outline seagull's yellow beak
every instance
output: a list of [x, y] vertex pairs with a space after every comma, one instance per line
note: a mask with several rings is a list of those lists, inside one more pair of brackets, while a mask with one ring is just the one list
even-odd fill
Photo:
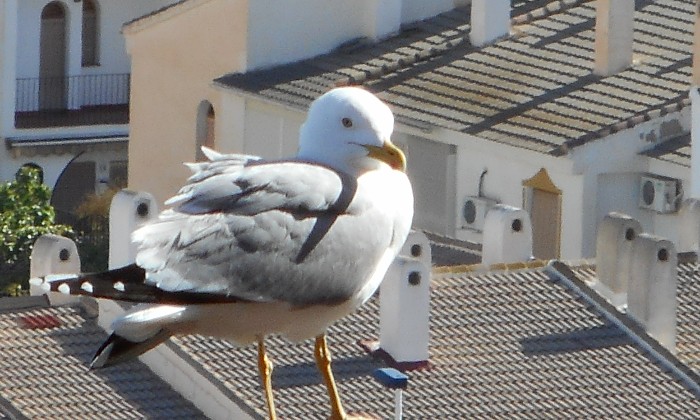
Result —
[[368, 145], [363, 145], [368, 151], [368, 156], [387, 163], [391, 168], [405, 172], [406, 168], [406, 159], [404, 153], [389, 140], [385, 140], [383, 147]]

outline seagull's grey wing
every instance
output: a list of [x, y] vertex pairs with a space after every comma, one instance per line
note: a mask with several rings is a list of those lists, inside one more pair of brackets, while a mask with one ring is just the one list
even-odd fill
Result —
[[190, 214], [225, 213], [244, 215], [251, 215], [275, 209], [297, 212], [325, 211], [339, 199], [344, 183], [339, 174], [322, 166], [298, 162], [263, 162], [248, 166], [235, 166], [227, 170], [192, 180], [174, 197], [167, 202], [179, 212]]
[[255, 164], [222, 173], [191, 184], [187, 193], [179, 198], [175, 209], [164, 212], [158, 220], [138, 230], [133, 236], [138, 247], [137, 264], [147, 270], [147, 281], [165, 290], [220, 294], [258, 301], [284, 301], [297, 305], [317, 303], [338, 303], [348, 298], [362, 286], [362, 280], [368, 277], [391, 240], [393, 225], [374, 210], [367, 196], [357, 191], [354, 181], [322, 166], [296, 162]]
[[209, 161], [184, 164], [193, 172], [186, 183], [180, 190], [177, 195], [166, 201], [165, 205], [175, 205], [192, 195], [192, 190], [209, 178], [228, 173], [237, 173], [248, 165], [259, 161], [262, 159], [256, 156], [239, 154], [222, 154], [203, 146], [202, 150]]

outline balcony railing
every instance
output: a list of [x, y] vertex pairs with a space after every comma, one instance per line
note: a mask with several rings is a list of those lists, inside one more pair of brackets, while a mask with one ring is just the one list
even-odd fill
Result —
[[20, 128], [28, 128], [109, 124], [128, 124], [128, 117], [130, 74], [105, 74], [63, 77], [21, 78], [17, 79], [16, 94], [15, 127]]

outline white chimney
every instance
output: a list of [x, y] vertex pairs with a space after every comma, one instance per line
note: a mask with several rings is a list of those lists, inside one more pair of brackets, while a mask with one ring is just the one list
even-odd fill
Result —
[[525, 210], [507, 205], [499, 204], [489, 210], [486, 216], [483, 230], [482, 263], [487, 266], [498, 263], [510, 263], [527, 261], [532, 258], [533, 241], [532, 236], [532, 227], [529, 215]]
[[110, 236], [109, 241], [109, 269], [118, 268], [133, 263], [135, 259], [136, 251], [131, 241], [131, 233], [143, 223], [158, 215], [158, 207], [154, 198], [150, 193], [127, 190], [120, 190], [113, 198], [110, 206], [109, 227]]
[[401, 23], [402, 9], [402, 0], [365, 0], [365, 16], [363, 20], [365, 27], [365, 35], [369, 38], [376, 41], [382, 39], [399, 32]]
[[511, 19], [510, 15], [511, 11], [511, 4], [510, 0], [472, 0], [471, 7], [471, 24], [470, 41], [473, 46], [480, 47], [489, 44], [500, 38], [507, 36], [510, 31], [510, 27]]
[[631, 65], [633, 54], [633, 27], [635, 4], [635, 0], [597, 0], [596, 11], [594, 73], [601, 76], [608, 76], [616, 73]]
[[695, 152], [700, 150], [700, 92], [698, 87], [694, 86], [689, 90], [689, 95], [691, 102], [691, 173], [690, 192], [689, 197], [692, 198], [700, 199], [700, 153]]
[[390, 267], [380, 287], [380, 348], [386, 352], [398, 363], [411, 363], [428, 361], [429, 331], [429, 305], [431, 273], [431, 250], [429, 240], [422, 232], [412, 231], [409, 236], [399, 255]]
[[612, 212], [605, 216], [598, 227], [596, 246], [596, 268], [597, 276], [600, 282], [596, 288], [602, 295], [609, 299], [614, 306], [619, 306], [625, 303], [630, 274], [630, 268], [634, 239], [643, 232], [641, 224], [635, 219], [622, 213]]
[[679, 233], [678, 252], [691, 252], [700, 253], [700, 199], [696, 198], [690, 198], [683, 201], [680, 208], [678, 219]]
[[677, 253], [672, 242], [666, 239], [651, 235], [642, 233], [634, 241], [631, 264], [631, 274], [628, 286], [628, 313], [644, 326], [648, 333], [669, 350], [675, 353], [676, 323], [676, 313], [677, 303], [676, 298], [677, 276]]
[[[43, 277], [52, 274], [76, 274], [81, 272], [81, 263], [76, 244], [70, 239], [61, 236], [49, 234], [40, 236], [34, 243], [30, 259], [30, 278]], [[31, 295], [36, 295], [47, 294], [51, 305], [61, 305], [76, 302], [80, 300], [80, 296], [72, 296], [61, 293], [53, 292], [47, 292], [39, 286], [30, 283], [30, 291]]]

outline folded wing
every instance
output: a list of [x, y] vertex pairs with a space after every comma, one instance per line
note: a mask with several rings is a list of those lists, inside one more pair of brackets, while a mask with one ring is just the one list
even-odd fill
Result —
[[[188, 184], [169, 202], [175, 207], [162, 213], [158, 220], [137, 230], [133, 237], [138, 247], [136, 263], [146, 271], [146, 283], [169, 292], [198, 293], [261, 302], [282, 301], [301, 306], [312, 304], [336, 304], [350, 298], [373, 271], [378, 258], [389, 243], [393, 227], [382, 222], [354, 180], [323, 166], [300, 162], [263, 162], [245, 158], [236, 160], [219, 157], [201, 168], [191, 177]], [[364, 232], [364, 240], [360, 242], [358, 232]], [[367, 240], [367, 231], [375, 232]]]

